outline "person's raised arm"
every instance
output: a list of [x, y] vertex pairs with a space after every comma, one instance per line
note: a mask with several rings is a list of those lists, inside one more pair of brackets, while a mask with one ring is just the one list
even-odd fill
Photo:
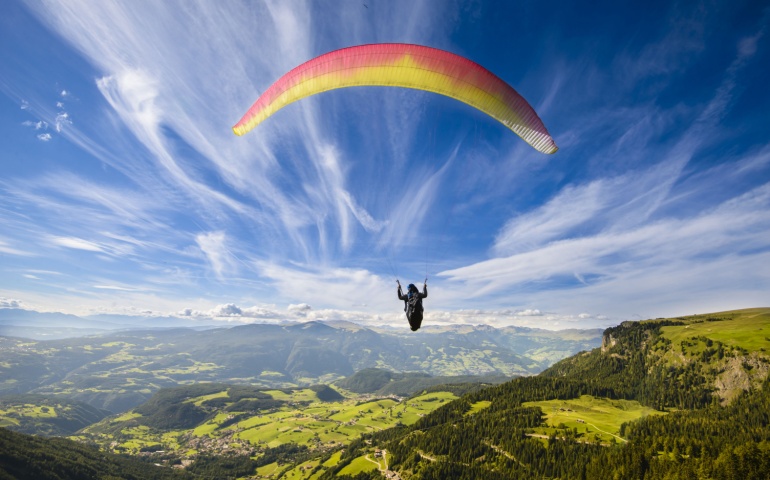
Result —
[[398, 285], [397, 292], [397, 293], [399, 300], [405, 300], [405, 298], [402, 292], [402, 289], [399, 280], [396, 280]]

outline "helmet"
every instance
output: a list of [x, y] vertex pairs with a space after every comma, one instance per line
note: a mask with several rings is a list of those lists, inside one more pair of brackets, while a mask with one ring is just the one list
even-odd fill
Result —
[[409, 284], [408, 286], [408, 290], [410, 291], [417, 290], [417, 287], [413, 284]]

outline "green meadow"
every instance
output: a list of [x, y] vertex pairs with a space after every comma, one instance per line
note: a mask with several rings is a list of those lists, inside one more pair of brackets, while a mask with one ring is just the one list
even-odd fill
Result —
[[7, 405], [0, 407], [0, 427], [18, 427], [24, 419], [30, 420], [52, 418], [57, 418], [56, 407], [22, 403]]
[[347, 465], [338, 472], [339, 475], [347, 475], [354, 476], [359, 473], [374, 470], [378, 468], [378, 463], [374, 462], [369, 455], [359, 457], [353, 460]]
[[[446, 392], [439, 392], [412, 398], [401, 402], [390, 398], [362, 402], [360, 399], [350, 399], [339, 402], [325, 402], [315, 401], [306, 406], [291, 408], [283, 408], [278, 411], [250, 418], [228, 428], [238, 430], [236, 437], [254, 444], [273, 447], [286, 443], [317, 445], [346, 444], [363, 433], [386, 429], [398, 423], [409, 425], [441, 405], [456, 398], [453, 394]], [[209, 433], [216, 434], [216, 428]]]
[[491, 401], [480, 401], [471, 405], [471, 409], [467, 412], [466, 411], [466, 415], [472, 415], [481, 411], [487, 408], [491, 405]]
[[20, 404], [16, 405], [10, 405], [0, 409], [0, 419], [5, 420], [14, 420], [10, 417], [52, 418], [57, 417], [56, 408], [58, 407], [48, 406], [43, 406], [32, 404]]
[[683, 317], [674, 320], [686, 321], [686, 325], [661, 327], [662, 335], [671, 341], [675, 350], [681, 351], [681, 343], [694, 338], [701, 337], [720, 342], [726, 346], [743, 349], [749, 351], [770, 351], [770, 308], [759, 308]]
[[534, 428], [534, 436], [540, 436], [549, 437], [553, 435], [560, 437], [570, 436], [580, 441], [600, 442], [606, 444], [627, 441], [621, 437], [620, 427], [624, 423], [639, 419], [649, 415], [660, 415], [664, 413], [642, 405], [638, 401], [624, 400], [614, 400], [584, 395], [577, 399], [527, 402], [522, 405], [528, 407], [540, 407], [546, 417], [547, 426]]
[[86, 426], [104, 419], [105, 413], [85, 404], [62, 398], [57, 399], [33, 394], [25, 395], [10, 395], [0, 397], [0, 427], [6, 428], [24, 433], [48, 436], [64, 436], [73, 434], [77, 431]]

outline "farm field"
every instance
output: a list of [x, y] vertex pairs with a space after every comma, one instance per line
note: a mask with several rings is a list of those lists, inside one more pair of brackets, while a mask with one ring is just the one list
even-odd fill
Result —
[[[363, 402], [353, 399], [337, 402], [315, 402], [303, 408], [285, 408], [277, 412], [250, 418], [233, 426], [239, 432], [234, 436], [253, 444], [275, 447], [281, 444], [289, 443], [323, 445], [344, 444], [364, 433], [386, 429], [398, 423], [409, 425], [444, 403], [453, 400], [456, 396], [447, 392], [438, 392], [412, 398], [402, 402], [389, 398]], [[214, 435], [217, 429], [213, 428], [210, 433]]]
[[[339, 449], [366, 433], [380, 431], [399, 424], [410, 425], [437, 408], [457, 398], [455, 394], [448, 392], [433, 392], [406, 399], [395, 397], [377, 399], [367, 395], [354, 396], [347, 392], [336, 401], [321, 401], [313, 389], [273, 390], [258, 390], [262, 402], [269, 395], [279, 406], [254, 412], [238, 411], [229, 397], [232, 391], [223, 386], [223, 390], [183, 399], [173, 405], [193, 405], [199, 408], [217, 404], [216, 409], [209, 412], [205, 419], [191, 428], [160, 429], [144, 425], [149, 418], [133, 411], [106, 419], [85, 429], [73, 438], [96, 442], [107, 450], [135, 455], [150, 452], [181, 461], [203, 454], [216, 454], [226, 452], [249, 456], [258, 461], [264, 451], [292, 443], [306, 449], [304, 459], [295, 463], [271, 462], [257, 467], [257, 474], [264, 478], [278, 477], [295, 479], [316, 478], [339, 461]], [[347, 467], [363, 471], [380, 467], [372, 455], [369, 460], [363, 457]], [[240, 404], [244, 404], [244, 398], [239, 397]]]

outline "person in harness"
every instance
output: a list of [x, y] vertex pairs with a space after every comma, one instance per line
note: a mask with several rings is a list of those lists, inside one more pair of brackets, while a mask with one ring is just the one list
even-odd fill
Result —
[[423, 292], [420, 292], [414, 284], [409, 284], [407, 288], [407, 293], [405, 296], [402, 292], [402, 288], [399, 281], [397, 279], [398, 288], [397, 292], [399, 300], [405, 301], [405, 307], [404, 309], [412, 331], [416, 331], [420, 328], [423, 318], [423, 312], [422, 299], [428, 297], [427, 286], [427, 279], [423, 287]]

